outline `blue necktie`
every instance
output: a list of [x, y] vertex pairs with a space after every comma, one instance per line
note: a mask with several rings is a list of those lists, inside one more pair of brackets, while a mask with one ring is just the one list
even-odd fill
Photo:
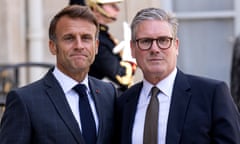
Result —
[[82, 84], [77, 84], [73, 89], [78, 93], [79, 97], [79, 106], [80, 118], [81, 122], [82, 134], [85, 140], [86, 144], [96, 144], [96, 127], [93, 115], [88, 99], [86, 91], [86, 86]]

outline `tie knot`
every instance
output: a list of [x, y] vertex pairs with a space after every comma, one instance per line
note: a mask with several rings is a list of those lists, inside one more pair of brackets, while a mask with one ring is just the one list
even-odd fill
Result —
[[156, 97], [160, 91], [157, 87], [153, 86], [155, 87], [152, 87], [151, 91], [151, 95], [154, 97]]
[[78, 93], [78, 95], [82, 97], [85, 96], [86, 96], [86, 89], [87, 89], [85, 85], [83, 84], [78, 84], [74, 86], [73, 89], [74, 90]]

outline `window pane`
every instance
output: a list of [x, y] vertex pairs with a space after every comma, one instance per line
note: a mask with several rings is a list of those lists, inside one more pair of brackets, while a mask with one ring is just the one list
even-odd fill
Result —
[[185, 12], [208, 11], [216, 11], [229, 10], [233, 10], [234, 8], [234, 0], [173, 0], [173, 10], [176, 12]]
[[178, 59], [178, 63], [179, 67], [185, 71], [193, 74], [202, 75], [213, 78], [226, 81], [229, 85], [230, 76], [230, 72], [233, 42], [233, 19], [216, 19], [214, 20], [180, 20], [179, 31], [180, 44], [179, 51], [180, 53]]

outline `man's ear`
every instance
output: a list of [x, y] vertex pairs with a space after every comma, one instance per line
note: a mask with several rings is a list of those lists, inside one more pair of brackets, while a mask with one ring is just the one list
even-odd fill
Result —
[[95, 43], [95, 55], [99, 54], [98, 53], [99, 44], [99, 40], [97, 39]]
[[130, 43], [131, 52], [131, 56], [134, 58], [136, 58], [135, 55], [136, 43], [135, 42], [131, 40]]
[[177, 57], [179, 53], [179, 39], [177, 37], [176, 40], [174, 42], [175, 47], [177, 52], [176, 53]]
[[56, 47], [56, 43], [52, 40], [49, 40], [49, 49], [52, 55], [56, 55], [57, 51]]

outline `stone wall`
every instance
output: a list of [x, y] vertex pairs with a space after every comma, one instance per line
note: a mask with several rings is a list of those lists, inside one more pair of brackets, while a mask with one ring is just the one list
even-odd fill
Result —
[[[29, 55], [28, 44], [29, 40], [28, 29], [28, 7], [27, 0], [0, 0], [0, 26], [1, 24], [0, 31], [0, 64], [7, 64], [25, 62], [29, 62]], [[122, 22], [125, 21], [128, 23], [130, 23], [133, 16], [135, 15], [136, 11], [144, 7], [156, 6], [160, 5], [160, 0], [125, 0], [125, 2], [119, 4], [120, 8], [121, 8], [121, 12], [119, 16], [118, 21], [110, 25], [110, 30], [115, 37], [120, 41], [123, 40], [123, 27]], [[43, 57], [41, 62], [54, 63], [56, 58], [50, 54], [48, 47], [48, 29], [50, 20], [59, 10], [68, 5], [69, 0], [42, 0], [43, 18], [43, 47], [42, 49], [43, 53]], [[136, 80], [141, 79], [141, 75], [140, 72], [137, 72]]]

